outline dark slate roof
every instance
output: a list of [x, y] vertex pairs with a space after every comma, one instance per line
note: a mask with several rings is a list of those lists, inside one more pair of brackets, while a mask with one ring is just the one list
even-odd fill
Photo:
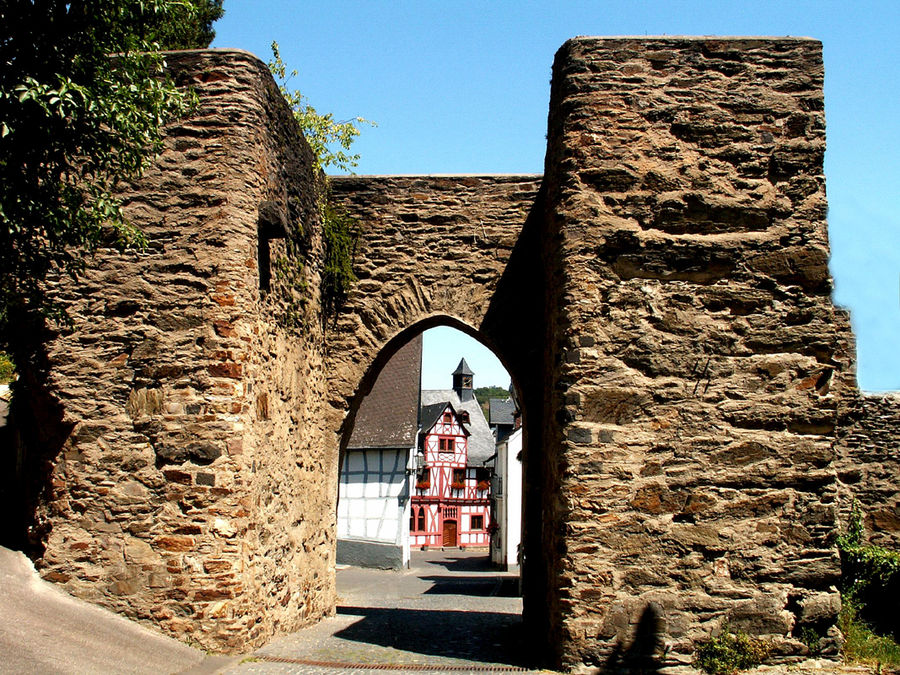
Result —
[[399, 350], [383, 368], [369, 394], [362, 400], [348, 444], [348, 449], [385, 448], [411, 448], [415, 446], [418, 428], [418, 414], [421, 371], [422, 337], [421, 333]]
[[[469, 401], [461, 402], [455, 390], [422, 390], [421, 394], [422, 410], [436, 404], [444, 405], [449, 402], [455, 411], [465, 411], [469, 413], [469, 422], [466, 427], [470, 433], [468, 440], [468, 465], [473, 466], [479, 466], [495, 453], [495, 441], [477, 399], [473, 396]], [[433, 424], [426, 426], [423, 415], [423, 433], [428, 431]]]
[[514, 421], [515, 404], [511, 399], [491, 398], [489, 401], [489, 425], [505, 425], [514, 426]]
[[462, 358], [456, 370], [451, 375], [474, 375], [474, 373], [469, 367], [464, 358]]
[[420, 421], [423, 434], [431, 429], [438, 420], [442, 413], [449, 403], [445, 401], [435, 403], [421, 406], [420, 411]]
[[[431, 429], [440, 419], [443, 412], [448, 406], [456, 413], [455, 409], [449, 401], [442, 401], [422, 406], [420, 416], [421, 428], [424, 433]], [[464, 424], [464, 429], [467, 435], [472, 435]]]

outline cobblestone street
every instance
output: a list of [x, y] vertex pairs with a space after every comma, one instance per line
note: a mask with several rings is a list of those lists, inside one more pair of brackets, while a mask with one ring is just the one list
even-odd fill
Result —
[[277, 638], [251, 656], [220, 671], [228, 673], [362, 673], [375, 670], [446, 672], [522, 671], [526, 665], [524, 647], [519, 638], [522, 602], [517, 595], [518, 579], [516, 575], [490, 570], [486, 551], [414, 551], [411, 568], [401, 572], [352, 568], [339, 569], [337, 573], [338, 607], [336, 616], [308, 629]]

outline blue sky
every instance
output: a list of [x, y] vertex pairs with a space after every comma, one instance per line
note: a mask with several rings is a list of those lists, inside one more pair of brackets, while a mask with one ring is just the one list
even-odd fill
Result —
[[473, 387], [496, 386], [508, 388], [510, 381], [509, 375], [495, 355], [486, 347], [467, 335], [455, 329], [441, 326], [424, 332], [422, 368], [422, 389], [449, 389], [452, 385], [452, 373], [459, 364], [460, 358], [464, 358], [474, 374], [473, 379]]
[[860, 384], [866, 390], [900, 389], [900, 168], [900, 1], [765, 1], [633, 0], [536, 2], [527, 0], [467, 2], [421, 0], [300, 2], [293, 0], [225, 0], [225, 17], [214, 25], [218, 34], [213, 46], [243, 48], [267, 60], [271, 41], [278, 40], [284, 61], [300, 73], [293, 83], [320, 112], [332, 111], [339, 120], [359, 115], [377, 121], [378, 128], [366, 129], [355, 147], [361, 154], [359, 174], [484, 173], [540, 173], [543, 169], [550, 72], [554, 53], [565, 40], [576, 35], [791, 35], [818, 38], [825, 45], [827, 141], [826, 161], [835, 302], [850, 309], [857, 338]]

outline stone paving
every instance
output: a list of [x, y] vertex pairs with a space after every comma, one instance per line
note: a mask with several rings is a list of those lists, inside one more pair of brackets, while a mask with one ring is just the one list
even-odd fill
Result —
[[[528, 648], [520, 639], [522, 599], [517, 596], [518, 576], [490, 569], [485, 552], [450, 550], [422, 552], [414, 550], [410, 569], [398, 572], [344, 567], [337, 570], [338, 606], [336, 615], [310, 628], [276, 638], [249, 656], [220, 661], [208, 660], [205, 666], [187, 671], [193, 675], [224, 673], [228, 675], [262, 674], [266, 675], [309, 674], [332, 675], [364, 675], [379, 672], [413, 672], [454, 674], [496, 672], [549, 673], [553, 671], [528, 669]], [[746, 675], [871, 675], [873, 669], [821, 660], [813, 660], [791, 666], [762, 666]], [[686, 667], [664, 670], [668, 673], [698, 672]]]
[[377, 671], [451, 673], [525, 671], [525, 649], [520, 640], [522, 598], [517, 597], [518, 576], [490, 569], [485, 551], [414, 551], [411, 568], [403, 571], [367, 570], [356, 568], [337, 569], [339, 602], [336, 615], [308, 629], [277, 638], [251, 656], [220, 671], [228, 674], [261, 673], [364, 673]]

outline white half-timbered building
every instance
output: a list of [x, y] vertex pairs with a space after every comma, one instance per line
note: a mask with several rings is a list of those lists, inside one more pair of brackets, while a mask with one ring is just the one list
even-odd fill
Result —
[[417, 448], [422, 339], [420, 334], [399, 350], [383, 368], [370, 392], [361, 402], [347, 447], [342, 456], [338, 500], [338, 524], [337, 562], [356, 566], [397, 569], [409, 566], [410, 475], [414, 454]]
[[410, 545], [420, 547], [487, 547], [490, 543], [491, 520], [490, 503], [490, 471], [482, 465], [494, 454], [494, 439], [473, 392], [473, 374], [463, 358], [453, 375], [453, 388], [449, 390], [425, 390], [421, 391], [419, 458], [417, 464], [420, 468], [415, 478], [409, 522]]

